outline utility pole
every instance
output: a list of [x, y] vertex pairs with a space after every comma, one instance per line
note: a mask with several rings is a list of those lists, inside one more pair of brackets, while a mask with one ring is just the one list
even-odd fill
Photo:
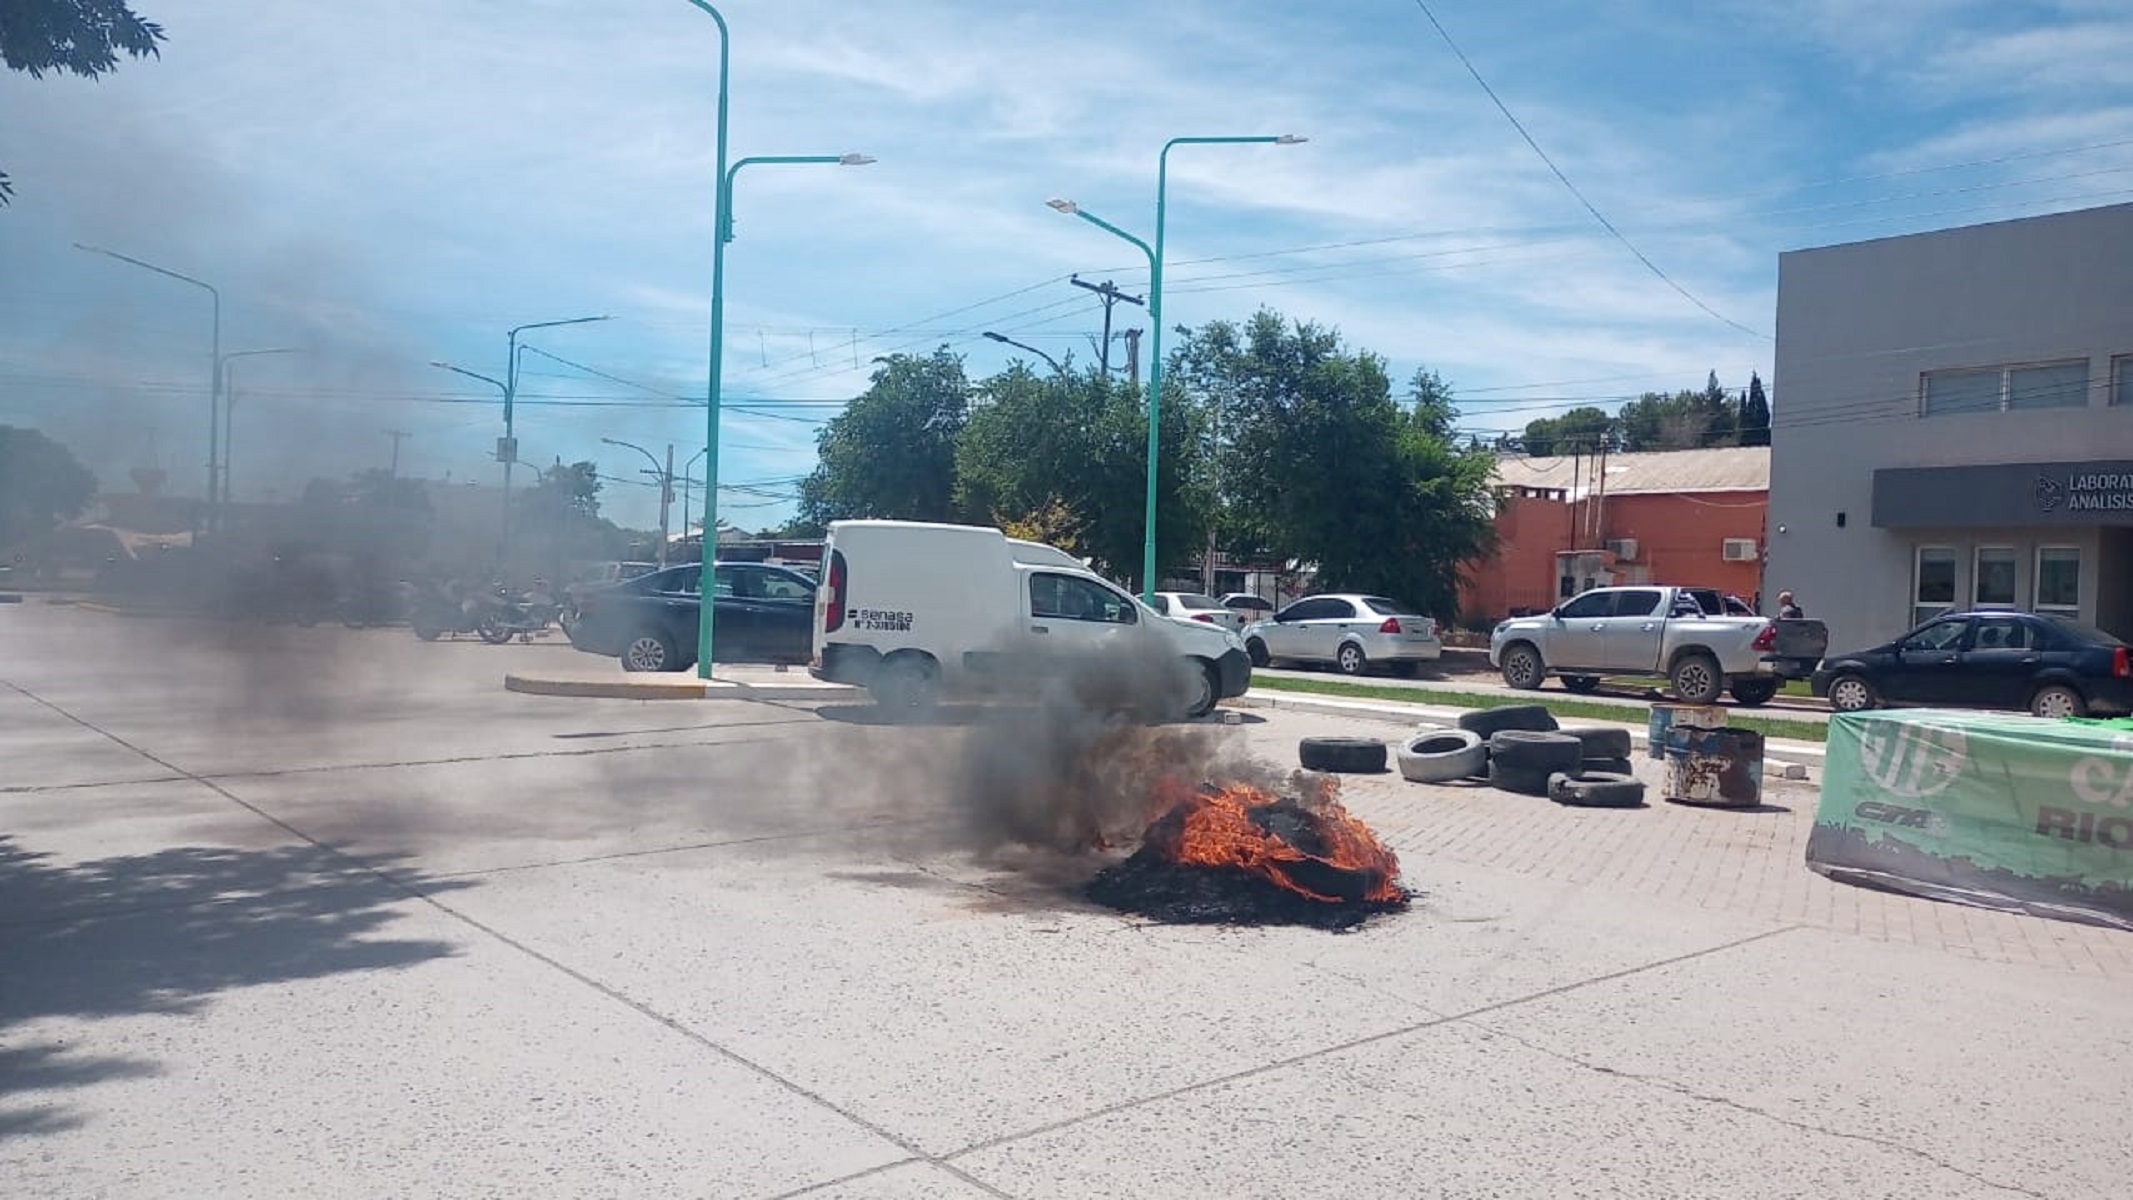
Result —
[[1123, 335], [1127, 343], [1129, 359], [1128, 365], [1129, 373], [1129, 383], [1137, 389], [1140, 381], [1139, 360], [1139, 343], [1143, 330], [1136, 328], [1124, 330]]
[[670, 507], [674, 497], [674, 471], [673, 467], [674, 451], [673, 444], [669, 443], [666, 448], [665, 466], [660, 479], [661, 493], [660, 522], [661, 538], [656, 560], [663, 569], [667, 565], [670, 541], [669, 530]]
[[385, 430], [385, 434], [392, 440], [392, 447], [389, 474], [391, 478], [396, 479], [400, 454], [400, 443], [413, 435], [409, 432], [396, 430]]
[[1145, 308], [1145, 298], [1128, 295], [1118, 290], [1113, 282], [1108, 280], [1099, 285], [1080, 280], [1077, 276], [1070, 276], [1070, 284], [1097, 294], [1104, 305], [1104, 319], [1102, 341], [1099, 352], [1100, 370], [1105, 376], [1109, 374], [1108, 358], [1112, 334], [1112, 311], [1115, 305], [1121, 301]]

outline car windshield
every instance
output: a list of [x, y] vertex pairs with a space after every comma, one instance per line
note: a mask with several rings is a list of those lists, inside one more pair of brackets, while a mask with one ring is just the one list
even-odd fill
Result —
[[2065, 617], [2046, 615], [2045, 619], [2063, 635], [2077, 641], [2108, 646], [2126, 645], [2122, 639], [2090, 625]]
[[1367, 596], [1362, 598], [1362, 602], [1376, 614], [1382, 616], [1417, 615], [1418, 611], [1415, 607], [1394, 599], [1376, 596]]

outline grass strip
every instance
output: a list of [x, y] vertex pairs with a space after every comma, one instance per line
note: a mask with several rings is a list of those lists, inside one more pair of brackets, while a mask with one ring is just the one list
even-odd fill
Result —
[[[1255, 689], [1322, 695], [1338, 698], [1385, 700], [1414, 704], [1482, 709], [1540, 703], [1558, 717], [1641, 724], [1644, 710], [1627, 706], [1558, 698], [1552, 695], [1521, 696], [1401, 687], [1331, 680], [1254, 676], [1251, 686]], [[1728, 711], [1728, 726], [1761, 732], [1766, 738], [1819, 743], [1826, 741], [1827, 725], [1817, 722], [1741, 715], [1738, 711]]]

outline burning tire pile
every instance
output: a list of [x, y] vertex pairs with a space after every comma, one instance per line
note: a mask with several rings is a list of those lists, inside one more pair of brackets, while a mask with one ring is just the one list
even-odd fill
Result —
[[1352, 929], [1373, 915], [1407, 909], [1413, 895], [1400, 884], [1398, 857], [1337, 801], [1337, 780], [1320, 779], [1307, 786], [1307, 796], [1285, 797], [1247, 783], [1189, 785], [1171, 778], [1158, 787], [1158, 814], [1133, 855], [1099, 873], [1085, 888], [1090, 900], [1167, 923], [1220, 924], [1298, 924], [1336, 931]]

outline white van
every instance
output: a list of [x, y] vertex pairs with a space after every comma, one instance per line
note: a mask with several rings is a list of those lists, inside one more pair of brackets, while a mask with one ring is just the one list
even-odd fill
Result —
[[927, 706], [944, 694], [1031, 693], [1066, 674], [1095, 672], [1130, 679], [1141, 703], [1154, 691], [1167, 711], [1202, 716], [1223, 698], [1241, 695], [1249, 686], [1250, 662], [1237, 635], [1220, 627], [1162, 616], [1055, 547], [1008, 537], [996, 528], [857, 519], [830, 524], [816, 603], [811, 674], [820, 679], [866, 686], [885, 707]]

